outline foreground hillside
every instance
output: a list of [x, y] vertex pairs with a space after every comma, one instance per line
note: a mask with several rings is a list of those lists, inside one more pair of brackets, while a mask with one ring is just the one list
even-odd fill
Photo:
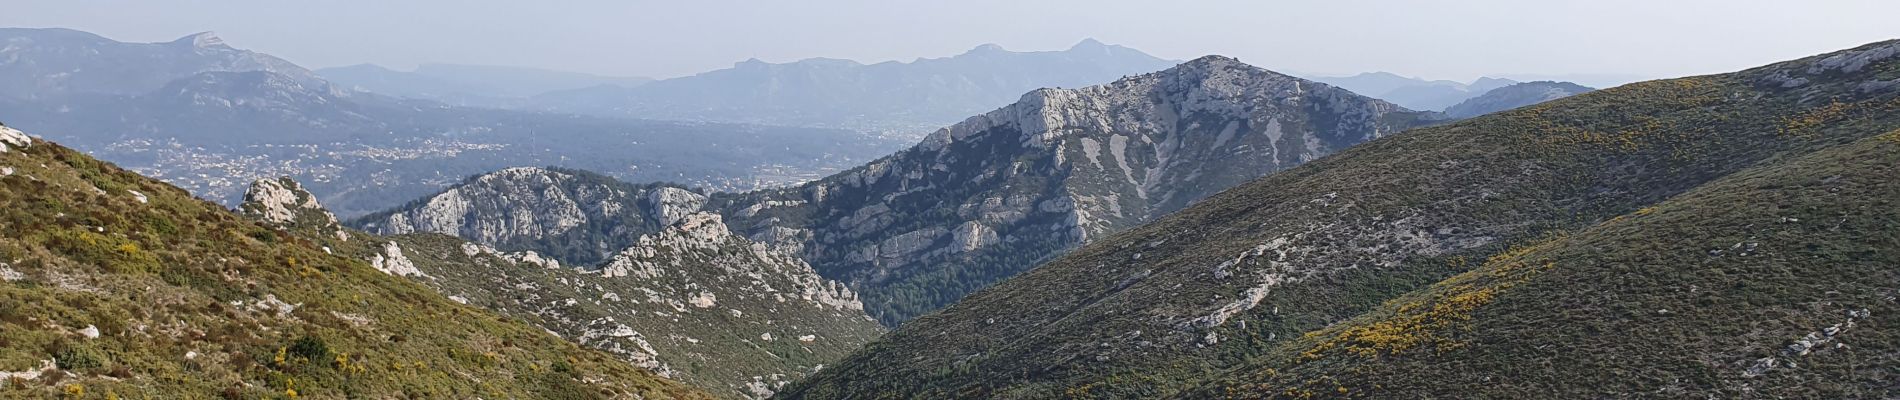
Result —
[[1573, 397], [1802, 395], [1816, 391], [1847, 397], [1892, 397], [1892, 339], [1878, 319], [1894, 310], [1892, 204], [1892, 133], [1900, 124], [1900, 40], [1728, 74], [1638, 83], [1385, 138], [1238, 187], [1150, 224], [1096, 242], [901, 327], [840, 364], [780, 392], [786, 398], [891, 397], [1203, 397], [1213, 395], [1319, 397], [1501, 396], [1566, 393]]
[[451, 301], [423, 286], [377, 271], [369, 262], [331, 255], [312, 242], [249, 221], [176, 188], [123, 170], [58, 145], [30, 138], [10, 128], [0, 128], [0, 241], [0, 379], [0, 396], [37, 398], [74, 397], [125, 398], [143, 396], [258, 398], [268, 397], [373, 398], [707, 398], [705, 394], [614, 359], [606, 353], [581, 348], [537, 328]]
[[[730, 398], [770, 396], [778, 387], [822, 369], [885, 331], [865, 313], [856, 295], [842, 284], [821, 277], [794, 254], [749, 241], [728, 231], [718, 215], [698, 211], [701, 194], [661, 185], [636, 186], [577, 171], [517, 167], [472, 179], [483, 184], [458, 187], [428, 200], [426, 207], [382, 217], [397, 222], [395, 236], [379, 236], [346, 230], [297, 183], [284, 178], [253, 183], [243, 209], [250, 215], [393, 274], [409, 277], [459, 301], [531, 323], [580, 344], [606, 351], [628, 362]], [[491, 240], [487, 228], [524, 228], [547, 234], [542, 242], [600, 226], [626, 232], [626, 240], [603, 239], [597, 245], [612, 243], [620, 249], [598, 262], [564, 264], [534, 251], [508, 252], [444, 234]], [[495, 202], [528, 202], [533, 213], [509, 213], [509, 218], [462, 226], [460, 216], [441, 211], [491, 208]]]
[[1888, 398], [1900, 393], [1900, 332], [1891, 320], [1900, 310], [1900, 206], [1900, 129], [1890, 133], [1784, 162], [1743, 171], [1650, 207], [1646, 207], [1583, 230], [1492, 256], [1481, 267], [1394, 299], [1363, 315], [1307, 334], [1186, 397], [1302, 397], [1343, 394], [1358, 398], [1435, 397], [1595, 398], [1640, 395], [1665, 397]]

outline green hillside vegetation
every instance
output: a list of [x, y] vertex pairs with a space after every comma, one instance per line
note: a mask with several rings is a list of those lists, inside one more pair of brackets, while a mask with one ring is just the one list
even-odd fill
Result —
[[[884, 332], [884, 328], [863, 312], [862, 303], [840, 283], [824, 280], [791, 253], [775, 252], [729, 233], [712, 213], [685, 214], [678, 223], [614, 241], [628, 247], [607, 256], [608, 262], [564, 265], [541, 253], [506, 252], [443, 234], [427, 233], [378, 236], [345, 228], [295, 180], [280, 178], [253, 183], [241, 212], [347, 258], [365, 260], [420, 283], [454, 300], [522, 321], [588, 347], [599, 349], [627, 362], [727, 398], [769, 397], [772, 390], [831, 364]], [[616, 224], [657, 226], [660, 222], [643, 217], [657, 204], [627, 200], [625, 195], [608, 199], [640, 205], [618, 214], [635, 220]], [[607, 178], [589, 174], [575, 176], [585, 184], [568, 189], [576, 192], [621, 193], [597, 180]]]
[[1310, 398], [1483, 397], [1602, 398], [1638, 394], [1663, 397], [1878, 398], [1894, 396], [1900, 372], [1900, 335], [1888, 320], [1900, 310], [1900, 268], [1900, 179], [1900, 130], [1793, 160], [1741, 172], [1677, 197], [1566, 236], [1492, 256], [1481, 267], [1391, 300], [1366, 315], [1304, 335], [1193, 396]]
[[427, 287], [379, 272], [360, 260], [330, 255], [310, 241], [248, 221], [212, 203], [195, 199], [183, 190], [143, 177], [43, 140], [0, 154], [0, 299], [0, 374], [0, 398], [706, 398], [710, 396], [521, 323], [450, 301]]
[[[1360, 393], [1372, 398], [1567, 393], [1575, 396], [1733, 397], [1763, 391], [1786, 394], [1820, 384], [1845, 397], [1890, 392], [1895, 362], [1878, 342], [1815, 369], [1780, 368], [1746, 378], [1740, 374], [1766, 356], [1789, 361], [1772, 350], [1868, 308], [1876, 318], [1892, 308], [1892, 274], [1874, 267], [1895, 265], [1893, 232], [1872, 228], [1891, 223], [1892, 189], [1872, 181], [1892, 159], [1875, 153], [1889, 144], [1852, 144], [1900, 128], [1899, 40], [1728, 74], [1637, 83], [1381, 139], [1239, 186], [1156, 222], [1098, 241], [905, 325], [831, 368], [780, 393], [784, 398], [1051, 398], [1197, 397], [1214, 394], [1338, 397]], [[1794, 187], [1828, 162], [1863, 170], [1829, 182], [1859, 198], [1778, 200], [1815, 190]], [[1854, 346], [1891, 339], [1863, 317], [1854, 317]], [[1737, 183], [1788, 165], [1778, 188]], [[1820, 226], [1771, 229], [1774, 212]], [[1840, 232], [1798, 240], [1765, 236], [1839, 227]], [[1695, 224], [1666, 229], [1632, 228], [1664, 221]], [[1694, 287], [1670, 285], [1670, 280], [1706, 280]], [[1759, 257], [1709, 261], [1713, 249], [1728, 257]], [[1218, 379], [1208, 392], [1186, 392]], [[1664, 203], [1679, 196], [1708, 200]], [[1499, 319], [1505, 309], [1527, 312]], [[1816, 266], [1829, 258], [1843, 265]]]

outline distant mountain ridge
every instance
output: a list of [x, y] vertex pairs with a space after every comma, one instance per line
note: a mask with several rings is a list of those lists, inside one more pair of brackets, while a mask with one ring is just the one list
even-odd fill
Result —
[[1481, 77], [1469, 83], [1446, 80], [1429, 80], [1407, 77], [1385, 72], [1372, 72], [1342, 77], [1307, 77], [1313, 80], [1344, 88], [1360, 94], [1392, 102], [1411, 109], [1426, 111], [1441, 111], [1460, 102], [1483, 94], [1493, 89], [1519, 83], [1508, 79]]
[[165, 43], [130, 43], [118, 42], [85, 32], [67, 29], [0, 28], [0, 79], [0, 96], [24, 100], [59, 99], [88, 95], [141, 95], [159, 89], [173, 81], [206, 72], [267, 71], [299, 84], [315, 88], [328, 88], [327, 84], [310, 71], [284, 60], [264, 54], [232, 48], [211, 32], [198, 33]]
[[1528, 106], [1596, 90], [1569, 82], [1538, 81], [1519, 83], [1491, 90], [1481, 95], [1471, 98], [1445, 109], [1443, 116], [1452, 119], [1465, 119], [1487, 114]]
[[589, 114], [650, 118], [878, 129], [898, 128], [922, 131], [1013, 102], [1021, 93], [1043, 87], [1078, 87], [1105, 83], [1122, 77], [1165, 69], [1174, 63], [1123, 46], [1108, 45], [1089, 38], [1063, 51], [1013, 52], [988, 43], [956, 56], [864, 65], [850, 60], [816, 58], [782, 64], [768, 63], [754, 59], [736, 63], [734, 67], [691, 76], [663, 80], [632, 88], [600, 87], [537, 95], [532, 108]]
[[[350, 223], [372, 233], [387, 235], [434, 233], [457, 236], [479, 244], [506, 249], [532, 249], [573, 264], [592, 265], [606, 261], [612, 254], [634, 244], [641, 236], [654, 233], [676, 221], [679, 213], [696, 211], [704, 196], [673, 184], [629, 184], [592, 172], [554, 168], [516, 167], [483, 174], [397, 209], [368, 214]], [[691, 204], [682, 211], [670, 211], [668, 199]]]
[[1425, 115], [1328, 86], [1256, 68], [1227, 57], [1207, 56], [1161, 71], [1085, 88], [1036, 90], [1016, 103], [934, 132], [916, 147], [856, 169], [793, 188], [714, 197], [713, 203], [738, 229], [760, 241], [798, 247], [822, 273], [858, 287], [873, 315], [891, 325], [928, 312], [1076, 246], [1163, 215], [1246, 180], [1299, 164], [1364, 141], [1428, 122]]
[[453, 105], [510, 108], [520, 107], [529, 97], [555, 91], [572, 90], [605, 86], [629, 88], [652, 82], [652, 78], [636, 77], [611, 77], [580, 73], [520, 67], [446, 64], [423, 64], [411, 71], [399, 71], [372, 64], [317, 69], [315, 73], [347, 90], [368, 92], [397, 97], [433, 100]]
[[[741, 193], [713, 193], [700, 208], [721, 214], [730, 230], [753, 241], [796, 252], [824, 276], [847, 283], [863, 297], [867, 311], [889, 325], [921, 315], [1075, 246], [1155, 218], [1250, 178], [1268, 174], [1404, 128], [1435, 122], [1428, 113], [1415, 112], [1339, 89], [1251, 67], [1230, 58], [1212, 56], [1107, 84], [1073, 89], [1040, 89], [1021, 95], [1018, 102], [937, 131], [915, 147], [857, 168], [796, 187]], [[351, 223], [374, 231], [405, 223], [393, 217], [446, 215], [444, 226], [501, 225], [510, 220], [560, 218], [562, 207], [541, 206], [530, 193], [606, 193], [622, 190], [630, 194], [597, 204], [632, 215], [649, 203], [619, 184], [598, 182], [564, 186], [557, 190], [516, 190], [492, 173], [451, 191], [514, 193], [495, 206], [463, 207], [432, 199]], [[506, 242], [561, 258], [591, 259], [606, 256], [600, 249], [570, 248], [534, 241], [528, 231], [492, 236], [445, 230], [500, 246]], [[625, 224], [613, 229], [586, 228], [564, 231], [600, 243], [623, 243], [640, 232]]]

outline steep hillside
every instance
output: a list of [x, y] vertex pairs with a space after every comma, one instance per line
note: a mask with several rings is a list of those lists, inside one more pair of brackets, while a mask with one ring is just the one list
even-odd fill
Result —
[[1429, 80], [1401, 76], [1386, 72], [1371, 72], [1342, 77], [1311, 77], [1307, 79], [1340, 87], [1364, 95], [1387, 101], [1415, 110], [1443, 110], [1450, 106], [1483, 95], [1491, 90], [1519, 83], [1509, 79], [1481, 77], [1469, 83], [1446, 80]]
[[1310, 394], [1362, 398], [1428, 397], [1585, 398], [1648, 396], [1679, 398], [1890, 398], [1900, 393], [1900, 334], [1891, 319], [1899, 311], [1900, 245], [1900, 130], [1799, 158], [1743, 171], [1663, 202], [1569, 234], [1493, 256], [1476, 269], [1394, 299], [1364, 315], [1303, 335], [1188, 397], [1305, 397]]
[[[705, 198], [685, 190], [664, 186], [634, 187], [584, 173], [521, 168], [476, 179], [506, 180], [470, 184], [444, 195], [472, 201], [451, 206], [440, 195], [395, 237], [347, 232], [292, 180], [264, 180], [253, 185], [243, 210], [258, 217], [390, 273], [413, 278], [456, 300], [520, 319], [586, 346], [602, 349], [630, 363], [729, 397], [763, 398], [782, 385], [815, 372], [884, 332], [882, 327], [867, 315], [855, 294], [840, 283], [822, 278], [794, 254], [769, 248], [729, 233], [718, 215], [696, 211]], [[431, 231], [481, 237], [483, 232], [510, 236], [518, 231], [490, 231], [483, 227], [518, 227], [540, 234], [544, 244], [560, 238], [583, 241], [570, 234], [605, 224], [629, 224], [630, 239], [602, 262], [566, 265], [536, 252], [505, 252]], [[505, 220], [462, 223], [453, 218], [476, 214], [444, 215], [442, 210], [490, 207], [503, 200], [533, 201]], [[473, 192], [472, 187], [512, 189], [504, 192]], [[557, 215], [565, 221], [534, 220]]]
[[[1880, 277], [1861, 260], [1825, 270], [1874, 274], [1797, 278], [1805, 255], [1844, 257], [1854, 253], [1876, 263], [1892, 254], [1868, 251], [1891, 237], [1870, 231], [1865, 242], [1826, 243], [1788, 256], [1788, 268], [1762, 274], [1736, 272], [1718, 280], [1729, 287], [1621, 286], [1654, 277], [1707, 275], [1677, 251], [1740, 257], [1786, 248], [1747, 238], [1777, 223], [1769, 218], [1707, 222], [1711, 232], [1692, 235], [1637, 231], [1659, 252], [1630, 251], [1645, 268], [1614, 267], [1594, 281], [1546, 280], [1541, 285], [1574, 285], [1597, 296], [1511, 304], [1553, 305], [1562, 318], [1610, 315], [1660, 323], [1660, 309], [1743, 307], [1739, 304], [1663, 305], [1660, 300], [1701, 294], [1751, 298], [1749, 309], [1770, 311], [1754, 319], [1705, 321], [1712, 330], [1616, 323], [1569, 325], [1613, 330], [1533, 333], [1524, 330], [1566, 322], [1529, 314], [1504, 320], [1531, 337], [1489, 340], [1591, 349], [1596, 342], [1625, 344], [1599, 348], [1648, 351], [1680, 342], [1682, 349], [1664, 353], [1569, 352], [1578, 365], [1508, 363], [1497, 350], [1436, 335], [1483, 315], [1466, 312], [1494, 300], [1536, 293], [1495, 293], [1463, 285], [1502, 279], [1468, 271], [1514, 271], [1484, 260], [1514, 260], [1546, 243], [1602, 225], [1620, 230], [1616, 216], [1660, 212], [1649, 207], [1746, 169], [1801, 164], [1788, 161], [1900, 128], [1900, 40], [1735, 73], [1630, 84], [1443, 126], [1411, 130], [1245, 184], [1150, 224], [1095, 242], [902, 327], [822, 373], [782, 391], [786, 398], [872, 397], [889, 395], [1023, 398], [1170, 396], [1230, 370], [1241, 384], [1292, 369], [1289, 381], [1266, 381], [1272, 391], [1291, 381], [1309, 389], [1328, 383], [1326, 371], [1404, 379], [1397, 371], [1439, 369], [1450, 381], [1415, 380], [1384, 395], [1478, 387], [1484, 375], [1460, 375], [1461, 364], [1404, 363], [1387, 370], [1372, 363], [1325, 363], [1276, 369], [1282, 346], [1347, 339], [1318, 354], [1329, 359], [1410, 350], [1399, 358], [1436, 350], [1512, 374], [1561, 373], [1580, 377], [1576, 386], [1548, 379], [1520, 380], [1500, 392], [1562, 387], [1579, 390], [1601, 379], [1626, 379], [1602, 390], [1688, 388], [1689, 393], [1714, 391], [1715, 382], [1681, 380], [1631, 371], [1704, 371], [1673, 376], [1723, 376], [1738, 362], [1755, 363], [1772, 352], [1747, 350], [1769, 337], [1801, 337], [1823, 319], [1846, 320], [1845, 310], [1878, 307]], [[1807, 218], [1830, 214], [1891, 218], [1853, 205], [1879, 205], [1885, 189], [1847, 188], [1874, 196], [1792, 216], [1815, 224], [1831, 220], [1845, 230], [1881, 222]], [[1863, 382], [1893, 367], [1878, 357], [1857, 359], [1877, 365], [1842, 379]], [[1849, 292], [1815, 297], [1829, 289], [1781, 287], [1824, 280]], [[1566, 347], [1512, 347], [1517, 351], [1556, 354]], [[1695, 360], [1651, 359], [1650, 355], [1691, 354]], [[1375, 382], [1339, 382], [1347, 393]], [[1770, 187], [1758, 194], [1769, 199], [1789, 193]], [[1761, 205], [1728, 215], [1762, 215]], [[1316, 390], [1295, 395], [1335, 396], [1342, 393]], [[1701, 352], [1731, 344], [1743, 350]], [[1655, 335], [1594, 339], [1634, 332]], [[1854, 162], [1871, 167], [1890, 157]]]
[[1594, 89], [1566, 82], [1539, 81], [1513, 84], [1505, 87], [1494, 89], [1449, 107], [1443, 112], [1444, 116], [1451, 119], [1466, 119], [1496, 112], [1514, 109], [1591, 91]]
[[860, 291], [872, 315], [893, 325], [947, 304], [1082, 243], [1143, 223], [1240, 183], [1420, 123], [1420, 114], [1334, 88], [1252, 67], [1229, 58], [1209, 56], [1160, 72], [1081, 89], [1045, 89], [1026, 94], [1019, 102], [938, 131], [916, 147], [840, 174], [794, 188], [715, 197], [709, 206], [727, 215], [728, 223], [755, 240], [801, 250], [821, 274], [848, 282]]
[[603, 352], [584, 349], [534, 327], [453, 302], [423, 286], [385, 274], [364, 261], [334, 255], [312, 242], [249, 221], [180, 190], [9, 128], [0, 128], [0, 227], [0, 332], [0, 393], [9, 398], [112, 398], [154, 394], [240, 398], [289, 397], [344, 398], [709, 398], [705, 394], [624, 363]]
[[605, 86], [537, 95], [532, 105], [542, 109], [591, 114], [677, 120], [696, 120], [846, 128], [878, 131], [923, 132], [1008, 103], [1024, 92], [1044, 87], [1077, 87], [1100, 84], [1130, 75], [1162, 70], [1175, 63], [1130, 48], [1086, 40], [1064, 51], [1012, 52], [995, 45], [983, 45], [957, 56], [865, 65], [849, 60], [815, 58], [787, 63], [769, 63], [754, 59], [741, 62], [729, 68], [627, 88]]

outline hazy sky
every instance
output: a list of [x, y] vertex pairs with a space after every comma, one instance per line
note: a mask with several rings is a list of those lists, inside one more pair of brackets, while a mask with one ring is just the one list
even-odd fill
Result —
[[487, 0], [7, 0], [0, 26], [77, 28], [124, 41], [167, 41], [197, 31], [215, 31], [231, 45], [270, 53], [313, 68], [370, 62], [403, 69], [428, 62], [530, 66], [614, 75], [679, 76], [727, 66], [751, 57], [777, 62], [822, 56], [871, 62], [954, 55], [986, 42], [1014, 50], [1054, 50], [1090, 37], [1178, 60], [1219, 53], [1283, 72], [1335, 74], [1380, 70], [1427, 77], [1466, 80], [1480, 75], [1504, 73], [1615, 73], [1662, 77], [1727, 71], [1900, 37], [1900, 0], [1756, 0], [1184, 1], [1063, 0], [863, 1], [575, 0], [565, 1]]

